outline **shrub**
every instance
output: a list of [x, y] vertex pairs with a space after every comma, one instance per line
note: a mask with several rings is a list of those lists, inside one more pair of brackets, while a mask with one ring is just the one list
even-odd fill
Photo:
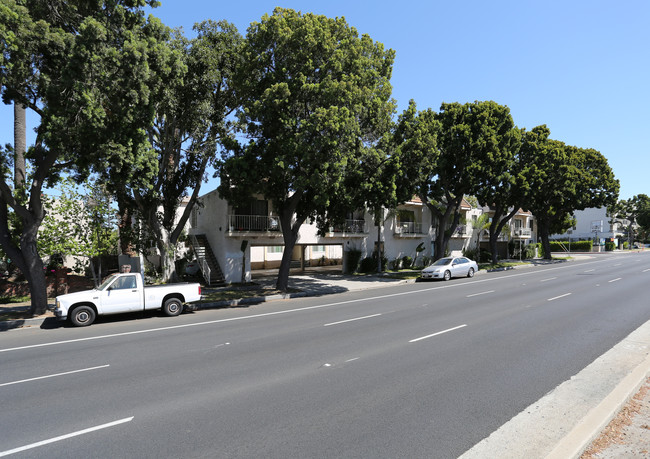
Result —
[[[358, 271], [362, 273], [371, 273], [377, 271], [377, 255], [375, 254], [371, 257], [362, 258]], [[388, 262], [387, 257], [382, 257], [381, 263], [382, 271], [384, 271]]]
[[612, 251], [615, 249], [615, 245], [614, 242], [610, 241], [606, 241], [605, 244], [605, 250], [608, 251]]
[[591, 251], [591, 248], [593, 243], [590, 239], [585, 241], [572, 241], [569, 245], [569, 241], [550, 241], [551, 252], [563, 252], [570, 249], [572, 251], [583, 251], [587, 252]]
[[346, 272], [351, 273], [357, 272], [359, 267], [359, 263], [361, 259], [362, 253], [360, 250], [352, 249], [347, 251]]
[[482, 249], [480, 251], [479, 258], [478, 262], [483, 263], [488, 263], [492, 261], [492, 254], [488, 250]]
[[392, 260], [390, 264], [391, 268], [393, 271], [397, 271], [400, 269], [402, 261], [400, 258], [395, 258], [397, 259]]
[[531, 259], [535, 257], [535, 253], [536, 249], [538, 246], [538, 244], [531, 243], [526, 245], [523, 251], [522, 256], [523, 259]]
[[402, 256], [402, 268], [404, 269], [408, 269], [412, 267], [413, 261], [412, 257], [408, 256], [404, 256], [403, 258]]
[[423, 256], [421, 260], [422, 260], [422, 267], [425, 268], [429, 266], [432, 262], [432, 258], [428, 256]]

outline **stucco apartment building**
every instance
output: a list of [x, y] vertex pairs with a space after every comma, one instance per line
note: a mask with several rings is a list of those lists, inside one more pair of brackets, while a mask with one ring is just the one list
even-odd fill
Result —
[[[198, 256], [206, 271], [220, 270], [224, 282], [238, 282], [251, 280], [251, 270], [278, 268], [283, 252], [283, 238], [278, 217], [271, 202], [260, 198], [244, 206], [234, 207], [220, 197], [216, 190], [201, 197], [201, 205], [193, 211], [189, 233], [190, 239], [198, 254], [204, 250], [207, 254]], [[385, 219], [380, 228], [375, 227], [372, 215], [365, 211], [354, 212], [341, 227], [330, 227], [323, 235], [319, 235], [316, 225], [307, 222], [301, 227], [292, 258], [292, 266], [299, 267], [338, 264], [345, 266], [346, 254], [353, 249], [362, 251], [362, 257], [371, 256], [380, 240], [384, 256], [390, 261], [409, 255], [415, 259], [418, 254], [416, 249], [421, 243], [424, 249], [418, 256], [433, 256], [433, 242], [435, 234], [429, 209], [417, 197], [399, 206], [395, 211], [385, 212]], [[459, 255], [465, 250], [476, 246], [478, 237], [472, 224], [484, 210], [463, 201], [461, 209], [463, 223], [454, 228], [449, 247], [450, 254]], [[521, 212], [513, 219], [514, 237], [528, 241], [536, 240], [532, 215]], [[504, 237], [501, 243], [507, 243], [508, 237]], [[212, 266], [208, 262], [211, 257]]]

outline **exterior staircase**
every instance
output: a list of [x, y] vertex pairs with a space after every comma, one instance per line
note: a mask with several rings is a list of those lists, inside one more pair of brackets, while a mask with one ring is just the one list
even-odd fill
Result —
[[205, 235], [206, 234], [197, 234], [189, 236], [191, 244], [200, 266], [205, 281], [208, 286], [212, 286], [225, 283], [225, 278], [217, 260]]

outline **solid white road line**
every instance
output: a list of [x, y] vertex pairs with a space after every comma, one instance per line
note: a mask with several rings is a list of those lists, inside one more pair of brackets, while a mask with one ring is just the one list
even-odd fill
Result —
[[549, 278], [538, 281], [540, 282], [546, 282], [548, 281], [557, 279], [557, 277], [551, 277], [553, 278]]
[[383, 315], [381, 314], [376, 314], [372, 315], [366, 316], [345, 320], [326, 324], [324, 324], [325, 327], [344, 323], [356, 321], [371, 318]]
[[617, 278], [615, 279], [609, 280], [608, 283], [610, 283], [618, 281], [622, 279], [623, 278]]
[[494, 290], [490, 290], [490, 291], [481, 292], [481, 293], [472, 294], [465, 296], [468, 298], [472, 297], [487, 294], [496, 292]]
[[42, 446], [63, 440], [88, 433], [118, 425], [124, 423], [132, 421], [135, 418], [133, 417], [126, 418], [105, 424], [93, 427], [68, 434], [24, 446], [10, 450], [0, 452], [0, 457], [6, 456]]
[[12, 385], [27, 382], [44, 379], [60, 376], [66, 375], [98, 369], [109, 367], [111, 365], [105, 365], [88, 368], [76, 370], [54, 374], [32, 378], [16, 381], [5, 383], [0, 383], [0, 387]]
[[557, 299], [558, 299], [571, 295], [571, 293], [567, 293], [556, 297], [554, 297], [546, 300], [549, 301], [553, 301]]
[[432, 334], [418, 338], [409, 341], [409, 343], [413, 343], [419, 341], [433, 337], [449, 332], [462, 328], [467, 326], [467, 324], [464, 324], [459, 326], [448, 329]]
[[650, 271], [650, 268], [646, 269], [641, 272], [646, 272]]

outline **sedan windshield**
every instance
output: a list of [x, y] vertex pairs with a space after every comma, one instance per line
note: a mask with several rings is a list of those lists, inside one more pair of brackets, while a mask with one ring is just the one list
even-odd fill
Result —
[[441, 266], [448, 265], [452, 262], [453, 258], [443, 258], [438, 260], [432, 265], [435, 266]]

